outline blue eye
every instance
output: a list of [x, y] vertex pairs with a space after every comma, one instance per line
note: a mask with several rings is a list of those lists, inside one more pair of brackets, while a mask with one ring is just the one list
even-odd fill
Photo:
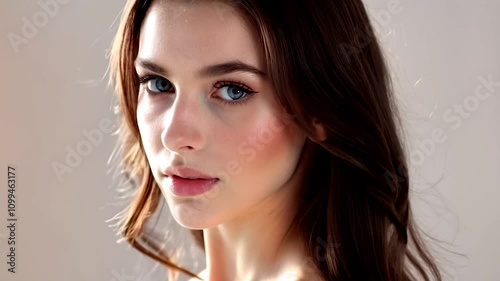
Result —
[[240, 99], [247, 94], [244, 89], [237, 87], [230, 85], [232, 86], [225, 86], [221, 88], [227, 88], [227, 91], [222, 91], [223, 95], [221, 95], [229, 98], [227, 100], [233, 101], [231, 100], [238, 100]]
[[[215, 99], [219, 102], [225, 105], [241, 105], [248, 101], [256, 92], [240, 82], [234, 81], [219, 81], [215, 83], [214, 82], [213, 87], [219, 90], [224, 89], [220, 91], [222, 93]], [[174, 90], [172, 84], [166, 79], [159, 76], [153, 75], [146, 75], [138, 78], [138, 84], [147, 84], [147, 91], [154, 94], [158, 93], [162, 93], [171, 92]]]
[[148, 91], [155, 93], [158, 93], [167, 92], [171, 90], [171, 83], [167, 80], [161, 77], [148, 75], [143, 77], [139, 78], [139, 83], [142, 84], [147, 83], [147, 87]]
[[242, 104], [247, 101], [255, 92], [245, 85], [239, 82], [233, 81], [220, 81], [216, 83], [215, 82], [214, 87], [218, 89], [226, 89], [220, 91], [221, 93], [220, 98], [221, 96], [220, 102], [224, 104], [231, 105], [238, 105]]

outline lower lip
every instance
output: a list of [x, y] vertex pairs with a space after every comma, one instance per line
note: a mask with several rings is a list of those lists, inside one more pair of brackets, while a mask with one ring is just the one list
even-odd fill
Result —
[[172, 193], [178, 196], [194, 196], [202, 194], [210, 190], [214, 187], [215, 183], [219, 181], [218, 179], [187, 179], [176, 176], [170, 176], [171, 183], [170, 186]]

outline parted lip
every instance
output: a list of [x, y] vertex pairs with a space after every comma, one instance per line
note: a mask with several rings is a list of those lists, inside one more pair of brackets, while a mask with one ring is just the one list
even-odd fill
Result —
[[216, 179], [216, 177], [214, 177], [194, 169], [184, 166], [172, 166], [167, 168], [163, 171], [164, 176], [165, 175], [171, 177], [171, 176], [175, 176], [188, 179]]

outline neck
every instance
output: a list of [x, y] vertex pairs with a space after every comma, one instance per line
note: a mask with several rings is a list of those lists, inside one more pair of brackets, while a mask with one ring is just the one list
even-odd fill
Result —
[[293, 232], [289, 232], [292, 222], [297, 210], [297, 203], [290, 196], [293, 192], [283, 187], [273, 196], [267, 199], [242, 217], [215, 227], [204, 230], [205, 248], [207, 259], [208, 280], [261, 280], [272, 279], [278, 275], [285, 274], [301, 261], [304, 253], [301, 241]]

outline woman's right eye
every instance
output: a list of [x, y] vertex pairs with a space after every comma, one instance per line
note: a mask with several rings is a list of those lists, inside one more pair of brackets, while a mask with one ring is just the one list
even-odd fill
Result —
[[140, 84], [144, 84], [146, 83], [147, 90], [150, 92], [155, 93], [162, 93], [171, 91], [171, 83], [167, 80], [163, 78], [156, 76], [148, 75], [140, 78], [139, 77], [139, 82]]

